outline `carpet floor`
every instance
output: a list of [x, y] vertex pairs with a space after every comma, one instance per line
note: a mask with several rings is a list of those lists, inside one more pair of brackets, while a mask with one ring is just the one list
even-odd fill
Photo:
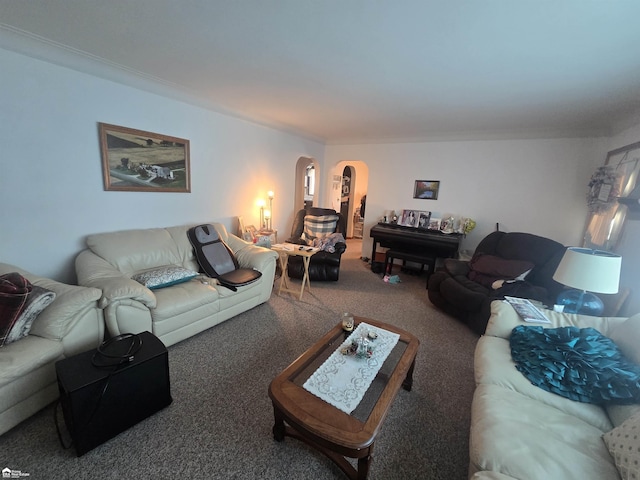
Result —
[[402, 280], [399, 284], [387, 284], [361, 260], [359, 242], [350, 240], [348, 249], [343, 257], [339, 282], [314, 282], [301, 301], [291, 294], [277, 295], [278, 278], [270, 301], [182, 342], [168, 348], [173, 404], [80, 457], [71, 449], [63, 449], [58, 440], [54, 423], [54, 405], [49, 406], [0, 437], [0, 469], [20, 470], [33, 479], [250, 479], [344, 479], [344, 475], [330, 460], [293, 438], [278, 443], [272, 438], [273, 412], [267, 390], [271, 380], [339, 321], [344, 311], [397, 325], [417, 336], [421, 343], [417, 356], [412, 392], [400, 390], [376, 440], [369, 476], [372, 480], [449, 479], [467, 479], [470, 408], [474, 388], [473, 371], [473, 353], [478, 337], [458, 321], [435, 309], [428, 300], [424, 277], [397, 272]]

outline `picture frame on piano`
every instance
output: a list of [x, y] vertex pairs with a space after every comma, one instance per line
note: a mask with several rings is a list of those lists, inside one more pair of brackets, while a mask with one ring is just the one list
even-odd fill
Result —
[[401, 218], [400, 223], [403, 226], [416, 228], [418, 225], [419, 211], [413, 210], [403, 210]]
[[428, 226], [429, 231], [430, 230], [434, 230], [439, 231], [440, 229], [441, 219], [439, 218], [430, 218]]
[[431, 211], [419, 211], [417, 228], [422, 229], [428, 229], [429, 224], [431, 215]]
[[403, 210], [400, 220], [400, 225], [414, 228], [427, 229], [429, 224], [431, 213], [430, 211], [410, 210]]

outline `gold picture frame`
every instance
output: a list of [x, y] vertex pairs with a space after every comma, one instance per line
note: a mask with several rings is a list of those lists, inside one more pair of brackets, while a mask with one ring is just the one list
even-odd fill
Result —
[[99, 123], [99, 130], [104, 186], [105, 191], [165, 192], [190, 193], [190, 143], [186, 139], [103, 123]]

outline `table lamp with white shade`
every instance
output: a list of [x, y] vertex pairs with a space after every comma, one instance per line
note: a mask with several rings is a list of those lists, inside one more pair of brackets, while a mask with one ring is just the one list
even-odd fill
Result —
[[553, 276], [554, 280], [569, 287], [560, 293], [556, 304], [565, 306], [563, 312], [598, 316], [602, 314], [604, 307], [602, 300], [592, 293], [613, 294], [618, 293], [621, 264], [621, 256], [610, 252], [577, 247], [568, 247]]

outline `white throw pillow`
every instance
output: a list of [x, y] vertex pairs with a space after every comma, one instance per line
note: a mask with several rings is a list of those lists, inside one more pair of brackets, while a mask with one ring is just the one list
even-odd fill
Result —
[[620, 349], [625, 356], [630, 360], [636, 363], [640, 363], [640, 349], [638, 349], [638, 345], [640, 345], [640, 314], [637, 314], [629, 318], [619, 325], [615, 327], [609, 336]]
[[[609, 336], [628, 359], [636, 363], [640, 363], [640, 351], [637, 347], [640, 343], [640, 314], [636, 314], [615, 327], [609, 335]], [[631, 405], [606, 405], [605, 408], [614, 426], [620, 426], [637, 411], [640, 410], [640, 404], [635, 404]]]
[[622, 480], [640, 479], [640, 414], [635, 414], [624, 422], [623, 424], [604, 434], [603, 439], [610, 453], [614, 459], [617, 468]]

